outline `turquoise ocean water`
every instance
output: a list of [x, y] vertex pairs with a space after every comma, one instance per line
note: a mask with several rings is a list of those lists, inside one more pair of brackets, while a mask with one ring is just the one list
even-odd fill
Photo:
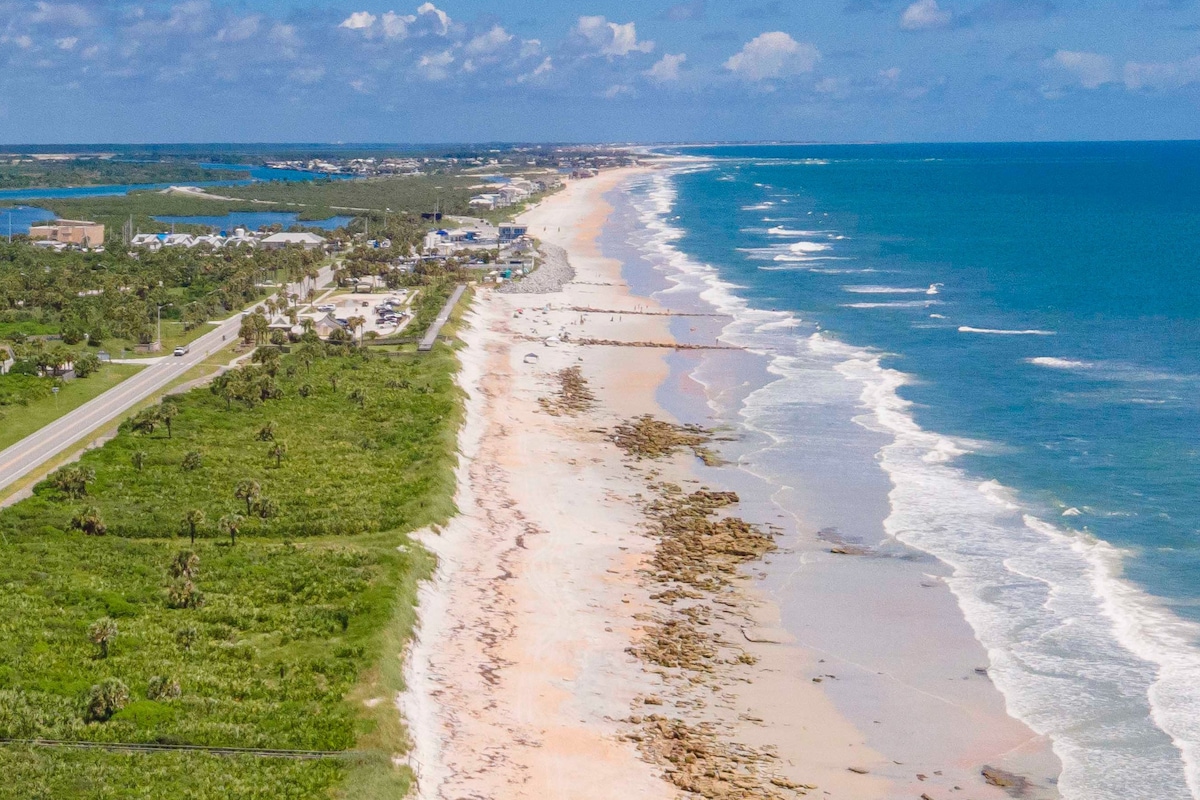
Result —
[[[747, 457], [758, 475], [781, 487], [796, 486], [817, 467], [827, 477], [867, 469], [879, 472], [884, 522], [876, 535], [934, 555], [953, 569], [949, 584], [990, 660], [990, 674], [1014, 715], [1051, 738], [1064, 767], [1059, 788], [1069, 800], [1200, 798], [1200, 280], [1200, 144], [1196, 143], [1116, 143], [1108, 144], [926, 145], [685, 148], [686, 164], [637, 181], [627, 192], [642, 231], [630, 239], [672, 279], [698, 285], [705, 302], [730, 315], [721, 340], [762, 353], [771, 377], [740, 395], [732, 416], [763, 445]], [[700, 367], [694, 377], [705, 384], [720, 383]], [[870, 542], [873, 532], [850, 531]]]

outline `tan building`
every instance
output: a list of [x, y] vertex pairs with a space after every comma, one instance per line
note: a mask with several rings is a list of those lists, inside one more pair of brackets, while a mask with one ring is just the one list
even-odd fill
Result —
[[91, 221], [71, 220], [57, 220], [51, 224], [31, 226], [29, 230], [30, 238], [91, 247], [104, 245], [105, 226]]

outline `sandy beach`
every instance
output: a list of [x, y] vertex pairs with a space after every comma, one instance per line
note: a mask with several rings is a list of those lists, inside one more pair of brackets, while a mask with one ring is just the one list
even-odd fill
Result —
[[[439, 558], [438, 574], [420, 593], [420, 630], [408, 660], [409, 691], [400, 702], [414, 741], [411, 759], [422, 798], [667, 798], [679, 796], [881, 798], [1007, 797], [1022, 786], [1000, 770], [983, 776], [983, 765], [1008, 766], [1000, 756], [1017, 751], [1047, 761], [1047, 744], [1006, 714], [995, 689], [932, 689], [906, 675], [915, 662], [901, 660], [896, 670], [860, 669], [857, 705], [827, 691], [846, 664], [838, 655], [799, 644], [747, 561], [716, 580], [664, 583], [662, 571], [666, 506], [714, 484], [720, 474], [686, 448], [659, 459], [638, 459], [612, 441], [616, 427], [644, 414], [675, 424], [704, 421], [673, 418], [656, 399], [672, 373], [668, 357], [671, 343], [670, 317], [653, 300], [630, 293], [619, 261], [603, 256], [599, 241], [611, 209], [605, 196], [639, 171], [621, 170], [573, 183], [524, 216], [533, 236], [564, 248], [577, 275], [561, 292], [541, 295], [501, 294], [482, 286], [466, 319], [461, 378], [468, 410], [460, 441], [458, 517], [423, 541]], [[949, 637], [911, 642], [941, 667], [928, 671], [937, 681], [987, 661], [945, 590], [916, 611], [948, 625]], [[572, 369], [594, 399], [573, 408], [556, 405], [564, 370]], [[863, 582], [828, 586], [811, 601], [870, 609], [866, 593], [841, 598], [847, 586], [869, 590]], [[693, 637], [709, 655], [701, 662], [679, 665], [661, 654]], [[921, 747], [898, 743], [907, 729], [913, 737], [940, 730]], [[802, 544], [820, 561], [830, 549], [812, 536]], [[736, 503], [707, 517], [718, 525], [740, 513]], [[863, 729], [886, 716], [891, 738]], [[1050, 787], [1030, 785], [1023, 797], [1053, 797]], [[895, 620], [882, 612], [866, 635]], [[769, 539], [768, 520], [746, 520]]]

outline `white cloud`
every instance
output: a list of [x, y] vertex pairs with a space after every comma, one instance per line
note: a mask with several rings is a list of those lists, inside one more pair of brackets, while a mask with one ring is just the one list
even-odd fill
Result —
[[886, 83], [895, 83], [899, 78], [901, 74], [901, 69], [897, 67], [892, 67], [888, 69], [879, 71], [878, 76], [880, 80]]
[[481, 34], [470, 40], [465, 47], [466, 52], [473, 56], [490, 55], [502, 49], [515, 38], [499, 25], [494, 25], [487, 33]]
[[517, 82], [522, 84], [531, 80], [535, 80], [551, 72], [554, 69], [552, 57], [547, 56], [535, 69], [528, 73], [518, 76]]
[[1071, 74], [1084, 88], [1094, 89], [1115, 80], [1115, 73], [1111, 57], [1095, 53], [1076, 51], [1059, 50], [1044, 65], [1050, 67], [1058, 67]]
[[542, 49], [542, 44], [540, 40], [534, 39], [522, 40], [519, 56], [523, 58], [534, 56], [540, 53]]
[[1177, 88], [1190, 84], [1200, 82], [1200, 55], [1185, 60], [1176, 62], [1153, 62], [1149, 63], [1127, 62], [1123, 71], [1123, 81], [1129, 90], [1163, 90]]
[[627, 85], [612, 85], [600, 95], [606, 99], [616, 99], [623, 96], [632, 95], [633, 91], [631, 87]]
[[922, 30], [943, 27], [949, 24], [952, 16], [951, 12], [943, 10], [939, 7], [937, 0], [918, 0], [906, 8], [901, 17], [901, 27], [907, 30]]
[[384, 34], [387, 38], [400, 39], [406, 38], [409, 32], [408, 27], [417, 20], [416, 16], [412, 15], [401, 15], [391, 11], [388, 11], [381, 16], [381, 26]]
[[673, 82], [680, 79], [680, 67], [687, 59], [686, 54], [666, 54], [648, 70], [644, 74], [652, 80], [660, 83]]
[[448, 15], [443, 11], [439, 9], [430, 2], [426, 2], [417, 8], [418, 15], [432, 15], [437, 18], [439, 25], [439, 35], [445, 36], [448, 33], [451, 21]]
[[370, 29], [374, 24], [376, 20], [376, 16], [366, 11], [361, 11], [353, 13], [340, 23], [339, 27], [354, 30], [363, 30]]
[[635, 22], [621, 24], [610, 22], [603, 16], [580, 16], [574, 31], [599, 53], [610, 58], [626, 56], [633, 52], [648, 53], [654, 49], [654, 42], [647, 40], [639, 42], [637, 38]]
[[730, 57], [724, 64], [724, 68], [749, 81], [759, 81], [811, 72], [821, 57], [820, 53], [811, 43], [799, 43], [786, 33], [777, 31], [762, 34], [746, 44], [740, 52]]
[[243, 41], [253, 36], [258, 31], [261, 19], [257, 14], [232, 20], [218, 32], [217, 37], [218, 41]]
[[68, 51], [72, 50], [79, 41], [77, 37], [65, 37], [56, 40], [56, 46], [61, 50]]
[[443, 80], [449, 76], [448, 68], [456, 59], [449, 49], [438, 53], [422, 55], [417, 65], [418, 69], [428, 80], [437, 81]]

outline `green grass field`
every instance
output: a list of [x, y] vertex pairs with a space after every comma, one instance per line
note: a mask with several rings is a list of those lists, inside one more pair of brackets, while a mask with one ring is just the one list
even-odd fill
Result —
[[[65, 415], [140, 371], [142, 367], [134, 365], [107, 364], [98, 372], [86, 378], [69, 381], [62, 385], [57, 398], [51, 397], [36, 400], [27, 405], [0, 406], [0, 451], [55, 420]], [[0, 384], [6, 379], [0, 376]]]
[[179, 320], [163, 319], [161, 324], [162, 336], [162, 349], [157, 353], [135, 353], [136, 341], [111, 337], [105, 340], [99, 349], [104, 349], [114, 358], [133, 358], [170, 356], [176, 346], [189, 343], [213, 330], [213, 324], [204, 324], [185, 332], [183, 323]]
[[[431, 571], [432, 559], [406, 533], [451, 516], [455, 438], [462, 407], [452, 379], [457, 362], [449, 347], [420, 358], [354, 354], [316, 358], [308, 367], [298, 355], [285, 356], [274, 378], [280, 397], [251, 405], [199, 389], [178, 397], [172, 432], [136, 433], [126, 424], [116, 438], [80, 460], [96, 473], [85, 497], [72, 499], [43, 482], [31, 497], [0, 514], [0, 736], [362, 752], [356, 759], [301, 762], [194, 754], [126, 754], [0, 747], [0, 767], [23, 780], [0, 785], [0, 797], [151, 798], [179, 795], [195, 798], [296, 798], [404, 796], [410, 776], [389, 760], [406, 745], [391, 697], [402, 685], [398, 655], [412, 628], [417, 582]], [[233, 493], [240, 480], [254, 480], [278, 508], [274, 517], [245, 521], [234, 545], [216, 526], [218, 518], [248, 509]], [[108, 677], [120, 679], [129, 689], [129, 703], [105, 722], [89, 721], [83, 710], [89, 689]], [[204, 598], [198, 607], [180, 607], [169, 565], [180, 549], [193, 549], [201, 561], [192, 582]], [[87, 536], [70, 528], [70, 516], [86, 505], [96, 506], [107, 525], [107, 536]], [[107, 616], [119, 627], [106, 658], [88, 638], [89, 626]], [[181, 519], [192, 508], [206, 512], [194, 549], [182, 532]], [[270, 423], [288, 450], [276, 465], [259, 433]], [[150, 684], [156, 676], [179, 682], [179, 697], [154, 697]], [[184, 455], [199, 451], [201, 467], [183, 470]], [[145, 453], [141, 470], [134, 467], [134, 452]]]

